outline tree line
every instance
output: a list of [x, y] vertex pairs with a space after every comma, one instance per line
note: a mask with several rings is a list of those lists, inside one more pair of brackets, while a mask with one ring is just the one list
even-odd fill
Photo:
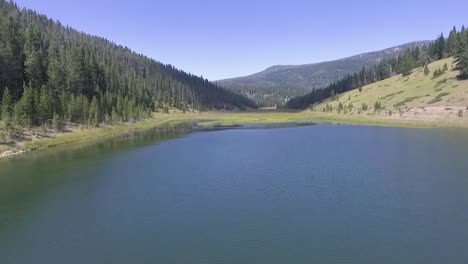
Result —
[[221, 88], [203, 78], [181, 71], [170, 65], [165, 65], [100, 37], [92, 36], [63, 25], [31, 10], [25, 9], [20, 10], [16, 4], [11, 1], [0, 0], [0, 82], [1, 110], [0, 116], [4, 128], [14, 126], [30, 128], [36, 126], [54, 126], [58, 128], [67, 122], [97, 126], [103, 123], [109, 124], [137, 120], [150, 116], [152, 112], [161, 111], [167, 112], [169, 108], [176, 108], [184, 111], [195, 110], [256, 108], [255, 103], [244, 97]]
[[[296, 97], [288, 101], [286, 108], [299, 109], [303, 109], [330, 97], [355, 89], [361, 90], [363, 86], [386, 79], [392, 76], [399, 74], [406, 76], [410, 75], [415, 68], [424, 66], [425, 75], [429, 74], [427, 65], [434, 61], [454, 56], [457, 67], [455, 69], [460, 71], [460, 78], [468, 78], [468, 30], [463, 26], [459, 32], [455, 27], [451, 30], [448, 39], [442, 34], [434, 41], [429, 44], [407, 50], [396, 58], [381, 61], [379, 64], [367, 69], [365, 67], [359, 72], [352, 74], [332, 83], [326, 87], [321, 89], [315, 89], [311, 92], [303, 96]], [[436, 75], [445, 70], [440, 68], [439, 73], [433, 72]]]

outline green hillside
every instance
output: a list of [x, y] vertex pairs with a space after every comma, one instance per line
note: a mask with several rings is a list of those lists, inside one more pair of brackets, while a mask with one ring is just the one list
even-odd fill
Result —
[[365, 53], [337, 60], [301, 65], [281, 65], [273, 66], [261, 72], [248, 76], [216, 81], [217, 84], [225, 88], [253, 99], [261, 106], [283, 105], [288, 99], [306, 94], [314, 89], [323, 88], [332, 83], [348, 75], [361, 71], [363, 67], [370, 69], [384, 60], [389, 60], [394, 59], [401, 55], [408, 49], [420, 48], [431, 43], [431, 41], [416, 41], [413, 42], [389, 48], [383, 50]]
[[[312, 111], [323, 112], [330, 112], [346, 116], [372, 116], [392, 118], [391, 119], [444, 121], [458, 119], [468, 119], [467, 106], [468, 108], [468, 80], [459, 80], [457, 77], [460, 71], [453, 70], [455, 66], [453, 57], [437, 61], [428, 65], [429, 73], [425, 76], [423, 67], [417, 68], [408, 76], [404, 77], [400, 74], [376, 83], [368, 85], [363, 87], [361, 92], [357, 89], [341, 94], [332, 99], [328, 99], [311, 107]], [[446, 63], [448, 71], [437, 77], [434, 77], [434, 71], [443, 69]]]

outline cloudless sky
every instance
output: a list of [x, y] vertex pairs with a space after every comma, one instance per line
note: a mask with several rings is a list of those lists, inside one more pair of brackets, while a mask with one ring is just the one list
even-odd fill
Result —
[[271, 0], [197, 0], [125, 0], [16, 0], [19, 6], [33, 9], [65, 24], [87, 33], [100, 36], [144, 54], [161, 62], [171, 64], [186, 71], [214, 80], [251, 74], [277, 64], [303, 64], [335, 59], [370, 51], [378, 50], [412, 41], [434, 39], [443, 31], [446, 35], [453, 26], [468, 25], [468, 4], [466, 0], [425, 1], [397, 0], [374, 1], [300, 0], [277, 1]]

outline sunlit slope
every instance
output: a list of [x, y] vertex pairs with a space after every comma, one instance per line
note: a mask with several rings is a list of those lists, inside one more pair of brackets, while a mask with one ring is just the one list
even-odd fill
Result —
[[[457, 79], [458, 71], [453, 70], [454, 64], [454, 58], [448, 58], [428, 65], [430, 72], [427, 76], [424, 73], [424, 68], [416, 68], [411, 75], [405, 77], [398, 75], [376, 83], [363, 87], [361, 92], [358, 90], [353, 90], [337, 96], [336, 100], [329, 99], [313, 106], [313, 111], [324, 111], [336, 113], [342, 115], [368, 115], [386, 116], [390, 118], [411, 119], [443, 120], [452, 119], [465, 119], [468, 114], [466, 113], [468, 105], [468, 80], [461, 80]], [[438, 77], [434, 77], [433, 73], [438, 69], [443, 69], [446, 63], [448, 70]], [[381, 105], [380, 110], [377, 104]]]

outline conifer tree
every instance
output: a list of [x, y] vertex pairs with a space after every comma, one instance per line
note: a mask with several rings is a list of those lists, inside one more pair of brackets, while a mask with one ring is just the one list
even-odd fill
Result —
[[463, 78], [468, 78], [468, 31], [464, 30], [460, 32], [460, 36], [458, 46], [455, 63], [456, 61], [456, 69], [460, 71], [460, 77]]
[[15, 122], [19, 125], [27, 128], [31, 128], [33, 124], [34, 116], [34, 93], [32, 89], [27, 85], [25, 83], [23, 94], [21, 98], [17, 103], [14, 108], [14, 116]]
[[449, 56], [453, 56], [456, 55], [457, 51], [458, 41], [458, 34], [455, 25], [449, 35], [447, 42], [446, 49], [446, 51]]
[[38, 109], [38, 117], [40, 121], [41, 124], [49, 124], [49, 123], [53, 117], [54, 110], [53, 107], [53, 103], [52, 94], [50, 90], [45, 86], [43, 86], [41, 90], [40, 95]]
[[400, 70], [403, 75], [403, 76], [407, 76], [411, 74], [414, 67], [412, 59], [409, 53], [406, 53], [402, 58], [400, 63]]
[[48, 50], [48, 66], [47, 71], [48, 81], [48, 85], [51, 89], [54, 95], [58, 95], [60, 90], [64, 91], [64, 86], [66, 85], [65, 72], [63, 66], [59, 48], [58, 45], [58, 40], [52, 39]]
[[62, 119], [59, 114], [58, 114], [54, 112], [53, 115], [52, 121], [52, 125], [53, 129], [57, 132], [62, 132], [64, 128], [64, 124]]
[[424, 69], [424, 75], [426, 75], [427, 76], [430, 72], [428, 65], [429, 64], [425, 64]]
[[335, 100], [336, 93], [334, 89], [332, 89], [330, 93], [330, 98], [333, 100]]
[[97, 127], [99, 125], [100, 119], [99, 117], [100, 113], [98, 101], [99, 100], [95, 97], [93, 97], [89, 109], [88, 126], [89, 125], [93, 127]]
[[8, 125], [11, 121], [11, 115], [13, 102], [8, 88], [5, 88], [2, 99], [1, 108], [2, 119], [5, 124]]
[[33, 51], [31, 53], [27, 55], [27, 57], [25, 61], [25, 70], [26, 76], [25, 76], [29, 81], [29, 86], [37, 89], [41, 87], [44, 83], [43, 74], [43, 60], [40, 55], [39, 52]]
[[445, 50], [446, 49], [445, 45], [446, 45], [444, 37], [442, 33], [437, 40], [432, 44], [431, 49], [431, 55], [435, 60], [439, 60], [445, 57]]
[[121, 121], [119, 116], [115, 108], [116, 107], [112, 107], [112, 111], [111, 116], [112, 122], [113, 124], [118, 123]]

